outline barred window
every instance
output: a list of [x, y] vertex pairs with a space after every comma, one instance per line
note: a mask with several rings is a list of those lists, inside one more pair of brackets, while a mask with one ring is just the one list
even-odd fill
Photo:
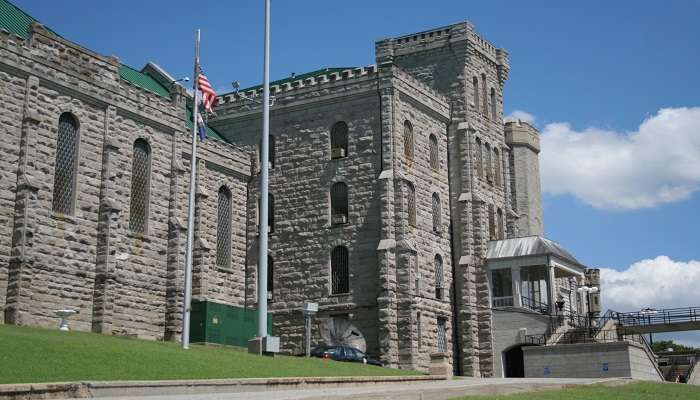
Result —
[[502, 182], [501, 161], [500, 153], [497, 148], [494, 148], [494, 173], [495, 177], [494, 181], [496, 186], [501, 186]]
[[485, 167], [484, 165], [486, 176], [487, 182], [493, 184], [492, 164], [491, 149], [489, 144], [485, 142], [484, 146], [485, 160]]
[[348, 222], [348, 189], [346, 184], [342, 182], [336, 182], [331, 187], [331, 222], [333, 225], [340, 224], [344, 224]]
[[66, 214], [73, 214], [75, 200], [77, 167], [79, 140], [79, 125], [75, 116], [70, 113], [64, 113], [59, 116], [56, 150], [54, 183], [52, 208], [54, 212]]
[[274, 296], [274, 261], [271, 255], [267, 255], [267, 292], [268, 300], [273, 300]]
[[409, 225], [415, 227], [416, 225], [416, 200], [415, 189], [412, 183], [407, 182], [406, 186], [407, 206], [407, 213], [408, 221]]
[[150, 188], [150, 176], [151, 150], [149, 144], [143, 139], [137, 139], [134, 143], [133, 154], [131, 184], [130, 218], [129, 225], [131, 231], [138, 233], [146, 233], [147, 228]]
[[231, 263], [231, 244], [232, 222], [232, 196], [230, 191], [227, 187], [223, 186], [218, 191], [217, 237], [216, 265], [223, 268], [229, 268]]
[[480, 106], [479, 93], [479, 82], [477, 77], [473, 77], [473, 98], [475, 110], [478, 112]]
[[435, 281], [436, 297], [438, 300], [442, 300], [444, 295], [444, 281], [443, 262], [442, 258], [439, 254], [435, 256], [434, 261], [435, 277]]
[[494, 88], [491, 88], [490, 93], [491, 113], [491, 119], [495, 121], [497, 118], [497, 112], [496, 97], [496, 93]]
[[493, 205], [489, 205], [488, 208], [488, 222], [489, 236], [489, 240], [495, 240], [497, 239], [496, 232], [496, 227], [495, 220], [494, 209]]
[[[276, 141], [275, 136], [269, 134], [268, 141], [268, 168], [272, 170], [275, 166]], [[262, 137], [259, 144], [258, 155], [258, 162], [262, 167]]]
[[476, 140], [476, 144], [477, 172], [479, 177], [483, 177], [483, 152], [482, 143], [481, 141], [478, 137]]
[[429, 138], [430, 154], [430, 167], [436, 170], [439, 169], [439, 154], [438, 141], [435, 135], [431, 134]]
[[331, 158], [334, 159], [346, 157], [348, 153], [348, 127], [346, 123], [341, 121], [334, 124], [331, 130]]
[[486, 75], [482, 73], [481, 75], [482, 103], [482, 112], [484, 116], [488, 117], [488, 104], [486, 82]]
[[349, 260], [347, 247], [342, 246], [337, 246], [333, 248], [331, 256], [331, 294], [340, 294], [349, 292]]
[[439, 196], [437, 193], [433, 193], [432, 198], [432, 205], [433, 227], [433, 232], [440, 232], [441, 222], [441, 205]]
[[437, 348], [438, 352], [447, 352], [447, 346], [446, 323], [446, 319], [442, 318], [438, 318], [437, 323]]
[[503, 213], [501, 209], [497, 209], [497, 235], [498, 239], [504, 239], [504, 222]]
[[404, 149], [404, 154], [407, 159], [413, 160], [414, 156], [414, 143], [413, 128], [411, 123], [407, 120], [404, 124], [404, 135], [403, 139]]

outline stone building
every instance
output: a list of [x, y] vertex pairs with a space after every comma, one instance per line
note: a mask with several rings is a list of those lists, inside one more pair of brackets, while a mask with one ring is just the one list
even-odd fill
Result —
[[[586, 304], [575, 289], [584, 283], [585, 267], [559, 245], [544, 238], [538, 162], [539, 132], [526, 122], [503, 122], [503, 90], [510, 68], [507, 53], [480, 37], [469, 22], [376, 42], [376, 65], [353, 68], [328, 68], [271, 83], [275, 103], [271, 110], [269, 299], [273, 335], [280, 336], [284, 352], [299, 353], [303, 342], [302, 303], [312, 301], [320, 304], [313, 343], [322, 342], [321, 327], [331, 321], [348, 321], [366, 339], [366, 350], [388, 366], [427, 370], [432, 353], [443, 353], [458, 373], [475, 376], [510, 375], [512, 352], [521, 348], [523, 334], [548, 332], [554, 317], [586, 312]], [[5, 0], [0, 0], [0, 97], [0, 143], [3, 151], [0, 194], [0, 301], [5, 323], [53, 326], [53, 311], [62, 307], [80, 310], [73, 323], [77, 329], [176, 341], [180, 322], [187, 198], [191, 99], [176, 81], [154, 63], [137, 70], [72, 43], [36, 22]], [[199, 147], [193, 297], [199, 301], [247, 309], [255, 308], [261, 123], [260, 86], [220, 96], [216, 116], [209, 120], [210, 138]]]

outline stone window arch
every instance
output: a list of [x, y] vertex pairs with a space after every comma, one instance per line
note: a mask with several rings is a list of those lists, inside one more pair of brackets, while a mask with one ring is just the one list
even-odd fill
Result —
[[406, 188], [407, 216], [409, 225], [415, 227], [416, 225], [416, 198], [415, 189], [414, 185], [410, 182], [406, 182]]
[[348, 154], [348, 127], [346, 123], [341, 120], [333, 125], [331, 132], [331, 158], [336, 159], [346, 157]]
[[331, 294], [343, 294], [349, 292], [349, 257], [348, 250], [344, 245], [334, 247], [331, 253]]
[[434, 258], [435, 282], [436, 295], [436, 299], [443, 300], [444, 294], [444, 275], [443, 262], [442, 257], [437, 253]]
[[131, 185], [130, 213], [129, 226], [131, 231], [137, 233], [145, 234], [147, 231], [150, 196], [151, 153], [151, 147], [145, 139], [139, 138], [134, 142], [133, 151]]
[[58, 123], [58, 130], [56, 146], [55, 171], [53, 193], [52, 208], [54, 212], [70, 215], [74, 213], [79, 144], [80, 139], [79, 130], [79, 123], [77, 119], [73, 114], [67, 112], [60, 115]]
[[438, 193], [433, 193], [432, 198], [432, 213], [433, 231], [439, 234], [441, 226], [441, 202]]
[[348, 222], [348, 186], [343, 182], [336, 182], [331, 187], [331, 222], [333, 225], [344, 224]]
[[231, 250], [232, 220], [232, 195], [230, 190], [225, 186], [221, 186], [218, 192], [217, 231], [216, 265], [222, 268], [230, 268], [231, 262]]
[[410, 121], [406, 120], [404, 124], [403, 145], [404, 143], [404, 155], [407, 159], [412, 160], [414, 159], [414, 138], [413, 127]]
[[429, 138], [430, 165], [432, 169], [437, 170], [439, 169], [439, 152], [438, 141], [437, 137], [432, 133]]

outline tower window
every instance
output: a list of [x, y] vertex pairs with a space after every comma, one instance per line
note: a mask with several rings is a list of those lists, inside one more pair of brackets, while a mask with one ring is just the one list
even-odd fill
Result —
[[130, 230], [137, 233], [145, 233], [147, 229], [147, 219], [149, 205], [150, 169], [150, 164], [151, 150], [149, 144], [143, 139], [137, 139], [134, 143], [133, 154], [131, 184], [130, 218], [129, 222]]
[[231, 260], [231, 246], [232, 208], [231, 193], [229, 189], [223, 186], [219, 189], [218, 196], [217, 234], [216, 265], [222, 268], [230, 268]]
[[482, 143], [481, 141], [478, 137], [475, 142], [476, 142], [476, 156], [477, 160], [476, 164], [477, 168], [477, 173], [480, 178], [484, 177], [483, 176], [483, 152]]
[[65, 214], [72, 214], [73, 212], [75, 201], [77, 166], [79, 139], [78, 121], [71, 113], [64, 113], [59, 117], [56, 149], [55, 168], [52, 208], [54, 212]]
[[486, 75], [482, 73], [481, 75], [482, 103], [482, 114], [487, 117], [488, 117], [488, 101], [487, 96], [486, 79]]
[[407, 211], [408, 215], [407, 216], [409, 225], [415, 227], [416, 225], [416, 201], [415, 188], [411, 182], [407, 182], [406, 186], [407, 206]]
[[437, 348], [438, 352], [447, 352], [447, 346], [446, 323], [446, 318], [438, 318], [437, 323]]
[[439, 169], [439, 154], [438, 141], [435, 135], [431, 134], [429, 138], [430, 165], [432, 169], [436, 170]]
[[472, 84], [473, 82], [473, 98], [475, 110], [478, 112], [480, 106], [479, 93], [479, 82], [477, 77], [473, 77]]
[[489, 204], [488, 209], [488, 222], [489, 240], [497, 240], [496, 229], [495, 217], [494, 210], [494, 206]]
[[411, 123], [407, 120], [404, 124], [404, 136], [403, 134], [404, 153], [405, 157], [409, 160], [414, 160], [414, 143], [413, 128]]
[[349, 268], [348, 251], [346, 247], [342, 246], [337, 246], [333, 248], [331, 256], [331, 294], [341, 294], [349, 292]]
[[434, 262], [435, 275], [435, 279], [436, 299], [443, 300], [444, 294], [444, 284], [443, 261], [441, 255], [435, 255]]
[[433, 193], [432, 198], [432, 205], [433, 227], [433, 231], [439, 234], [441, 225], [441, 204], [439, 196], [437, 193]]
[[496, 93], [494, 88], [491, 88], [490, 93], [491, 113], [491, 119], [495, 121], [496, 121], [497, 117], [497, 116]]
[[491, 149], [489, 144], [485, 142], [484, 146], [485, 162], [485, 167], [486, 179], [488, 183], [493, 184], [492, 163]]
[[503, 213], [501, 209], [497, 209], [497, 235], [498, 239], [504, 239], [504, 222]]
[[331, 187], [331, 223], [334, 225], [348, 223], [348, 192], [347, 185], [342, 182], [336, 182]]
[[501, 164], [502, 162], [501, 158], [500, 153], [497, 148], [494, 148], [494, 181], [496, 186], [501, 186], [502, 182], [502, 176]]
[[348, 128], [346, 122], [341, 121], [334, 124], [331, 130], [331, 158], [336, 159], [346, 157], [348, 153]]

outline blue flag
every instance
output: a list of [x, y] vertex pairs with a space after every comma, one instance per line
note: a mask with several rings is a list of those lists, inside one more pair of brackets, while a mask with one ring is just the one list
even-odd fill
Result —
[[198, 134], [201, 141], [207, 139], [206, 126], [203, 121], [201, 115], [198, 114], [198, 119], [197, 124]]

